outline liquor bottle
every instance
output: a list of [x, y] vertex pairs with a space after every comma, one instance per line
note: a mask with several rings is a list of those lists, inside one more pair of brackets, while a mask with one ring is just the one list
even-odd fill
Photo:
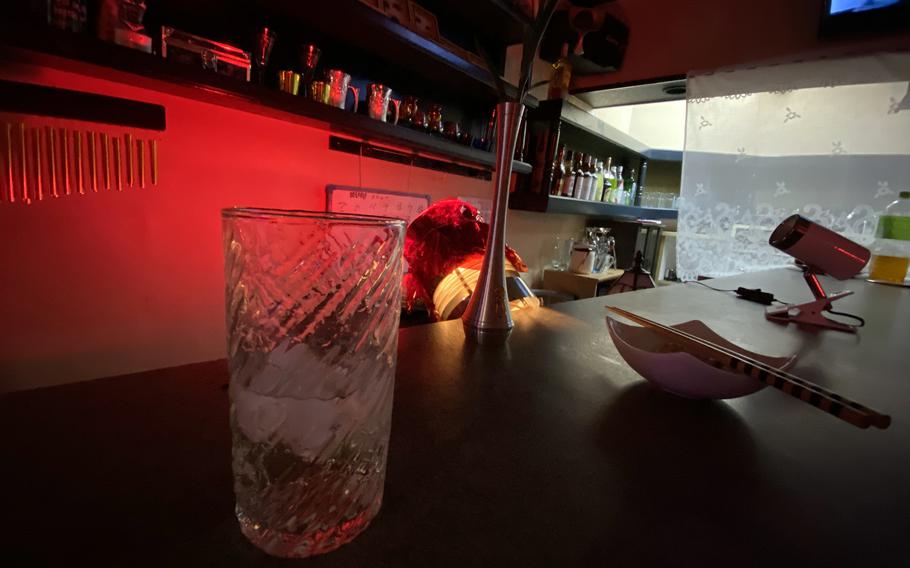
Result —
[[620, 204], [624, 204], [625, 200], [624, 196], [625, 188], [624, 180], [623, 175], [623, 165], [618, 165], [616, 171], [616, 180], [615, 203]]
[[580, 166], [580, 176], [579, 181], [576, 182], [576, 198], [583, 200], [588, 200], [589, 198], [592, 178], [591, 168], [590, 164], [593, 157], [589, 154], [585, 156], [585, 157]]
[[549, 195], [559, 195], [562, 181], [565, 176], [566, 170], [565, 162], [566, 158], [566, 150], [565, 145], [560, 145], [554, 167], [554, 172], [552, 176], [552, 183], [548, 189]]
[[577, 197], [581, 179], [582, 179], [581, 165], [584, 159], [584, 154], [581, 152], [576, 152], [571, 171], [570, 182], [566, 190], [566, 197]]
[[541, 181], [542, 185], [539, 192], [543, 193], [549, 187], [559, 183], [559, 179], [556, 177], [557, 157], [561, 128], [561, 122], [557, 121], [555, 125], [551, 125], [548, 129], [548, 133], [544, 161], [547, 167], [544, 177]]
[[601, 201], [609, 203], [612, 198], [612, 194], [614, 186], [614, 182], [612, 166], [612, 157], [607, 156], [607, 161], [604, 170], [604, 181], [603, 179], [604, 189]]
[[590, 156], [584, 155], [579, 165], [575, 188], [574, 197], [581, 200], [585, 199], [585, 195], [587, 190], [587, 184], [589, 179], [589, 175], [587, 171], [587, 161]]
[[565, 171], [560, 186], [560, 195], [568, 197], [572, 195], [572, 191], [575, 181], [574, 158], [574, 152], [571, 150], [566, 150], [566, 158], [564, 167]]
[[593, 155], [589, 157], [588, 164], [588, 173], [591, 177], [588, 181], [588, 188], [584, 198], [591, 202], [594, 198], [594, 195], [597, 191], [597, 159]]
[[602, 160], [597, 160], [595, 166], [595, 182], [593, 200], [599, 202], [603, 200], [604, 184], [604, 164]]
[[563, 44], [560, 57], [553, 65], [553, 72], [549, 81], [547, 99], [552, 100], [564, 99], [567, 97], [573, 69], [568, 57], [569, 44]]
[[590, 179], [588, 183], [588, 187], [586, 199], [589, 200], [594, 200], [597, 187], [597, 174], [596, 169], [597, 159], [592, 155], [589, 162], [588, 171], [590, 175]]
[[525, 113], [521, 119], [513, 159], [524, 163], [526, 155], [528, 142], [527, 121], [527, 116]]
[[637, 187], [636, 172], [634, 168], [631, 168], [629, 174], [629, 180], [626, 186], [627, 189], [626, 194], [625, 205], [633, 205]]
[[647, 176], [648, 160], [644, 158], [641, 159], [639, 171], [637, 189], [634, 199], [634, 205], [641, 205], [641, 198], [645, 190], [646, 176]]
[[561, 127], [561, 123], [558, 122], [554, 125], [547, 126], [543, 130], [531, 133], [534, 148], [533, 157], [533, 168], [531, 176], [530, 188], [533, 193], [544, 194], [552, 186], [559, 183], [559, 178], [554, 179], [556, 166], [556, 158]]

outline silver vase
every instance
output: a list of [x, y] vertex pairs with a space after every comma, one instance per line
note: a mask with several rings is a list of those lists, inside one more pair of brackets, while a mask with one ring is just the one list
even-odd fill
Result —
[[517, 102], [500, 102], [496, 108], [496, 160], [493, 181], [494, 197], [485, 254], [477, 286], [462, 317], [467, 336], [507, 337], [513, 326], [506, 289], [505, 266], [505, 232], [512, 164], [519, 128], [525, 107]]

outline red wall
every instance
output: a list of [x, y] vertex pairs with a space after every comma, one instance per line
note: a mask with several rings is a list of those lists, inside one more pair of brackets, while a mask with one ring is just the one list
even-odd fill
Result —
[[732, 65], [757, 62], [809, 52], [902, 47], [910, 48], [910, 38], [907, 34], [874, 40], [851, 38], [844, 40], [819, 40], [818, 32], [823, 0], [619, 0], [614, 4], [630, 27], [630, 42], [622, 68], [616, 72], [600, 76], [578, 77], [573, 81], [573, 89], [585, 89], [672, 76], [682, 76], [693, 70], [709, 70]]
[[490, 196], [489, 182], [373, 160], [328, 150], [328, 132], [104, 79], [45, 68], [0, 62], [0, 78], [98, 92], [165, 105], [168, 127], [160, 141], [160, 185], [155, 189], [115, 191], [45, 200], [31, 205], [0, 203], [0, 392], [214, 359], [224, 357], [223, 276], [219, 209], [236, 205], [314, 209], [324, 209], [326, 184], [359, 185], [431, 194], [435, 198], [461, 195]]

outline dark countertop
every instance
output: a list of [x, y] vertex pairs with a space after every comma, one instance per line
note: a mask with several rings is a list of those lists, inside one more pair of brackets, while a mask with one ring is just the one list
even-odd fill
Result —
[[[521, 314], [506, 347], [467, 345], [459, 321], [402, 329], [385, 499], [380, 514], [360, 537], [333, 553], [302, 562], [268, 558], [244, 541], [233, 517], [226, 363], [219, 361], [0, 396], [1, 556], [31, 563], [88, 560], [97, 565], [203, 565], [238, 566], [304, 563], [315, 566], [640, 565], [834, 566], [904, 564], [910, 553], [907, 530], [910, 525], [910, 357], [910, 291], [849, 281], [857, 294], [839, 302], [839, 308], [866, 316], [870, 323], [856, 336], [835, 332], [807, 333], [764, 321], [760, 307], [692, 284], [568, 303]], [[657, 391], [639, 378], [619, 357], [602, 322], [606, 303], [617, 304], [670, 324], [698, 317], [732, 340], [767, 354], [803, 353], [793, 371], [893, 417], [889, 430], [858, 430], [770, 388], [736, 401], [692, 401]], [[798, 273], [784, 270], [711, 281], [716, 287], [761, 286], [792, 302], [809, 298]]]

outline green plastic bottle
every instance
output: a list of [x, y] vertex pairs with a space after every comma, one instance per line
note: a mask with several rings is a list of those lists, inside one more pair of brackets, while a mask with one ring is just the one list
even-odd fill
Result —
[[873, 256], [871, 261], [869, 279], [895, 283], [902, 283], [906, 277], [910, 263], [910, 191], [899, 192], [899, 198], [887, 206], [884, 213], [879, 219], [876, 231], [876, 237], [872, 249]]

